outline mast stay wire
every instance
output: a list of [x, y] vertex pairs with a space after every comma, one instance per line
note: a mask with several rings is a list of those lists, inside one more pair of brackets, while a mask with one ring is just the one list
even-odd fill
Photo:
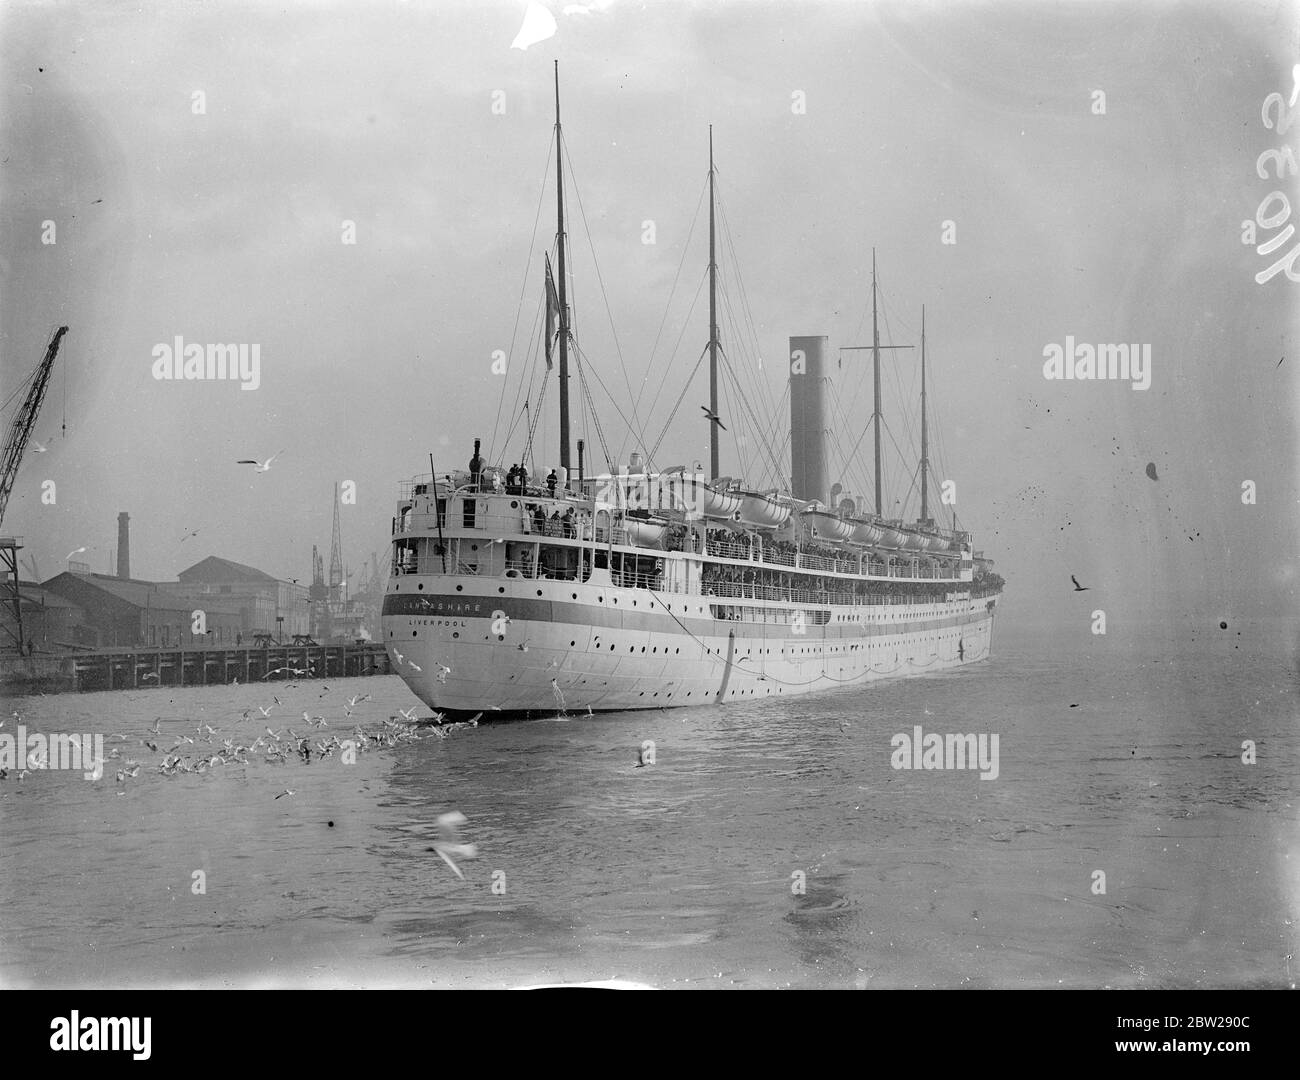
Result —
[[[541, 212], [545, 197], [546, 181], [549, 172], [551, 157], [555, 147], [555, 134], [553, 130], [548, 145], [548, 151], [543, 173], [537, 209], [519, 298], [516, 308], [514, 325], [507, 357], [508, 367], [513, 356], [521, 309], [528, 285], [528, 278], [532, 268], [532, 259], [536, 241]], [[499, 395], [497, 412], [489, 445], [489, 459], [494, 459], [497, 433], [506, 391], [506, 385], [504, 381]], [[515, 406], [518, 406], [519, 389], [516, 389]]]

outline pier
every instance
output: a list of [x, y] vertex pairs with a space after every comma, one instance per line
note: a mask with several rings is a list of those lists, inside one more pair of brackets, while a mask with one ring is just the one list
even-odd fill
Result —
[[117, 690], [164, 686], [190, 686], [349, 677], [391, 674], [390, 662], [383, 644], [376, 642], [321, 645], [304, 645], [165, 647], [124, 647], [0, 658], [0, 689], [9, 693]]

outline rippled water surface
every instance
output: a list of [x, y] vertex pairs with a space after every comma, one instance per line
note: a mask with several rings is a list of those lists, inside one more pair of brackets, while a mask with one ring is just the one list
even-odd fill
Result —
[[[7, 985], [318, 985], [504, 986], [617, 977], [660, 987], [1290, 986], [1300, 893], [1295, 662], [1224, 637], [1060, 660], [1033, 645], [995, 644], [995, 659], [970, 669], [804, 699], [488, 725], [327, 760], [219, 765], [202, 774], [161, 775], [156, 766], [178, 736], [250, 741], [268, 726], [303, 733], [302, 711], [327, 719], [312, 737], [376, 729], [415, 702], [397, 678], [14, 698], [2, 735], [22, 720], [31, 730], [99, 732], [143, 768], [119, 783], [114, 760], [98, 783], [51, 770], [0, 781], [0, 980]], [[972, 772], [893, 770], [890, 737], [919, 723], [926, 732], [998, 733], [1000, 776], [983, 782]], [[461, 882], [431, 848], [437, 816], [454, 809], [467, 816], [462, 838], [480, 848]], [[654, 740], [655, 764], [634, 768], [643, 741]], [[1258, 765], [1240, 762], [1244, 739], [1256, 742]]]

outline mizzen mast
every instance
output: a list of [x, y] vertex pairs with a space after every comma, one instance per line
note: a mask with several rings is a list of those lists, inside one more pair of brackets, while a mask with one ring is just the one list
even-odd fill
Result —
[[926, 400], [925, 308], [923, 304], [921, 330], [921, 489], [920, 493], [921, 505], [921, 522], [929, 521], [928, 506], [928, 444]]
[[568, 380], [568, 357], [569, 311], [567, 303], [567, 288], [562, 167], [563, 151], [561, 136], [560, 109], [557, 59], [555, 67], [557, 213], [558, 264], [559, 332], [559, 354], [560, 464], [567, 471], [570, 467], [570, 426]]
[[[717, 355], [719, 342], [716, 315], [716, 273], [714, 199], [714, 174], [712, 128], [710, 124], [709, 131], [709, 277], [710, 330], [709, 346], [710, 358], [710, 411], [712, 418], [719, 415]], [[711, 480], [720, 476], [719, 450], [719, 423], [710, 421], [710, 452]]]

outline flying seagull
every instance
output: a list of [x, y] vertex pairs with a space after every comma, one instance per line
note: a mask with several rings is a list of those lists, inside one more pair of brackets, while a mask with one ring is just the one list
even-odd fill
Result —
[[86, 552], [87, 548], [83, 546], [71, 552], [65, 557], [65, 561], [70, 560], [73, 556], [77, 554]]
[[1082, 586], [1078, 583], [1077, 578], [1073, 575], [1071, 575], [1071, 579], [1074, 585], [1075, 591], [1088, 591], [1089, 587]]
[[47, 452], [47, 448], [38, 441], [33, 439], [33, 445], [32, 449], [34, 453], [42, 453]]
[[717, 415], [711, 411], [708, 407], [701, 405], [701, 409], [703, 410], [710, 422], [715, 423], [723, 431], [727, 430]]
[[285, 450], [281, 450], [267, 458], [265, 462], [260, 462], [253, 459], [242, 459], [236, 462], [242, 464], [251, 464], [256, 466], [256, 472], [268, 472], [271, 466], [271, 463], [274, 459], [282, 454]]
[[440, 816], [437, 820], [439, 839], [430, 850], [436, 852], [451, 868], [458, 878], [464, 880], [464, 876], [452, 856], [464, 859], [476, 858], [478, 853], [476, 845], [460, 843], [459, 827], [468, 821], [463, 814], [454, 811]]

